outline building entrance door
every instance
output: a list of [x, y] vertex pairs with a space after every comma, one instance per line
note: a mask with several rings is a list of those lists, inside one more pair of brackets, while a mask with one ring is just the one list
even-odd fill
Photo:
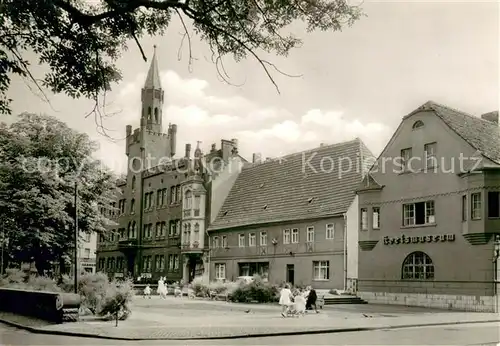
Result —
[[286, 281], [291, 284], [294, 285], [294, 264], [287, 264], [286, 271]]

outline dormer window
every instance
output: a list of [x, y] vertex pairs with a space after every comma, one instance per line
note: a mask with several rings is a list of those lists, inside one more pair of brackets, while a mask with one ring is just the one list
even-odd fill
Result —
[[422, 128], [424, 125], [424, 123], [420, 120], [418, 120], [413, 124], [412, 129], [414, 130]]

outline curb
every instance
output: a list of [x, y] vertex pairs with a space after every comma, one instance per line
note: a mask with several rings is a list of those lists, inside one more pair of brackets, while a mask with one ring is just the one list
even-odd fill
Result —
[[45, 330], [40, 328], [27, 326], [0, 318], [0, 322], [20, 329], [26, 330], [35, 334], [39, 334], [88, 338], [113, 340], [128, 341], [166, 340], [213, 340], [236, 339], [249, 338], [270, 337], [285, 336], [304, 335], [327, 334], [353, 332], [373, 331], [378, 330], [388, 330], [420, 327], [443, 326], [451, 325], [472, 324], [491, 323], [500, 322], [500, 319], [485, 320], [477, 321], [468, 321], [448, 322], [430, 323], [412, 324], [392, 326], [364, 327], [340, 328], [330, 328], [314, 330], [279, 332], [253, 333], [232, 335], [220, 336], [176, 337], [157, 337], [145, 338], [123, 337], [117, 337], [87, 333], [62, 331], [52, 330]]

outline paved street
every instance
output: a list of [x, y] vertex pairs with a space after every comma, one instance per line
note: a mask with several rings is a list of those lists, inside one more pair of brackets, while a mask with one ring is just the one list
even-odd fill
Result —
[[446, 326], [360, 332], [274, 337], [234, 339], [228, 340], [204, 340], [156, 341], [152, 340], [142, 341], [127, 341], [98, 339], [34, 334], [0, 324], [0, 342], [1, 346], [30, 345], [121, 345], [125, 346], [132, 345], [187, 345], [425, 345], [498, 345], [500, 341], [500, 323], [485, 323], [483, 324], [467, 324], [452, 326]]
[[[469, 324], [473, 322], [500, 322], [498, 314], [470, 313], [399, 306], [375, 305], [341, 305], [327, 306], [318, 314], [308, 314], [303, 318], [281, 318], [279, 307], [275, 304], [235, 304], [217, 301], [178, 299], [171, 297], [165, 300], [136, 297], [132, 305], [132, 315], [116, 327], [113, 321], [101, 321], [92, 316], [84, 317], [80, 322], [55, 325], [23, 316], [0, 312], [0, 320], [9, 321], [21, 325], [33, 327], [41, 332], [92, 338], [98, 337], [130, 340], [153, 340], [168, 339], [172, 340], [235, 337], [243, 337], [269, 335], [301, 334], [362, 331], [392, 328], [405, 328], [419, 326]], [[294, 338], [290, 340], [304, 340], [305, 345], [311, 336]], [[317, 340], [326, 340], [327, 345], [329, 339], [318, 337]]]

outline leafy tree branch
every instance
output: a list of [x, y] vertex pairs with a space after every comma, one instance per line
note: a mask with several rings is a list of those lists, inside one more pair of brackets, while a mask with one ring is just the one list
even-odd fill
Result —
[[[121, 75], [115, 63], [130, 41], [135, 42], [144, 61], [147, 57], [139, 41], [145, 35], [162, 35], [167, 29], [173, 17], [178, 17], [185, 31], [182, 41], [187, 40], [189, 47], [189, 65], [192, 61], [191, 38], [187, 28], [191, 25], [195, 34], [209, 45], [220, 76], [227, 80], [222, 58], [230, 54], [237, 62], [249, 56], [256, 59], [278, 91], [272, 72], [282, 73], [276, 66], [260, 57], [260, 51], [285, 56], [292, 49], [301, 45], [301, 39], [291, 34], [283, 34], [284, 29], [295, 21], [307, 22], [307, 30], [339, 31], [345, 26], [351, 25], [363, 15], [360, 7], [351, 5], [345, 0], [97, 0], [93, 1], [79, 0], [4, 0], [0, 6], [0, 112], [10, 113], [10, 101], [6, 95], [13, 74], [29, 78], [38, 88], [45, 87], [56, 93], [64, 93], [74, 98], [84, 97], [95, 100], [97, 105], [114, 83], [120, 81]], [[39, 59], [39, 63], [48, 65], [50, 69], [40, 84], [29, 72], [29, 63], [22, 57], [25, 51], [33, 51]]]

